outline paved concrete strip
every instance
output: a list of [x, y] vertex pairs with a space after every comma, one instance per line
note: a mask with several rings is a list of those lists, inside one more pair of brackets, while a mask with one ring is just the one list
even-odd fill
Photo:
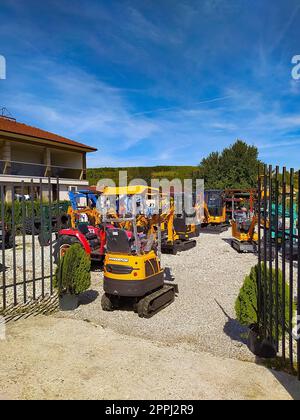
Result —
[[202, 399], [289, 399], [300, 395], [299, 384], [295, 379], [283, 374], [274, 374], [263, 367], [251, 363], [219, 358], [205, 353], [198, 353], [187, 350], [179, 346], [167, 346], [139, 338], [124, 336], [87, 322], [68, 319], [56, 319], [48, 317], [39, 317], [17, 322], [8, 326], [7, 340], [0, 342], [0, 398], [45, 399]]

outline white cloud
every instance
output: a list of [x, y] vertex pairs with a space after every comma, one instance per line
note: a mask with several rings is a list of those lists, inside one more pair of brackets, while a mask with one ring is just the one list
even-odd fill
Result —
[[[186, 105], [154, 109], [149, 111], [135, 108], [128, 98], [130, 92], [115, 87], [82, 70], [69, 66], [63, 66], [54, 62], [39, 60], [27, 65], [27, 75], [18, 86], [18, 94], [13, 86], [3, 94], [3, 102], [12, 112], [20, 120], [97, 147], [99, 152], [89, 157], [89, 166], [127, 166], [169, 164], [196, 164], [211, 151], [218, 150], [233, 143], [236, 138], [241, 138], [260, 147], [264, 158], [279, 161], [275, 150], [289, 145], [298, 146], [297, 130], [300, 130], [300, 114], [284, 112], [284, 106], [277, 100], [271, 100], [263, 96], [262, 92], [239, 86], [226, 87], [219, 98], [207, 97]], [[288, 155], [286, 160], [296, 165], [296, 157]], [[41, 85], [45, 88], [45, 92], [39, 90]]]

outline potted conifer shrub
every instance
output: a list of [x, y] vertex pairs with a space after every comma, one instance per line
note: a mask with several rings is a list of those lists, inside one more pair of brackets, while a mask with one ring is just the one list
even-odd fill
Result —
[[[272, 320], [278, 319], [278, 329], [279, 339], [284, 333], [281, 327], [284, 319], [286, 323], [289, 319], [289, 302], [290, 290], [288, 284], [285, 285], [285, 294], [282, 293], [283, 287], [282, 273], [279, 269], [278, 276], [277, 292], [275, 280], [272, 285], [272, 293], [270, 289], [269, 281], [270, 277], [270, 270], [261, 263], [261, 289], [260, 294], [258, 288], [258, 277], [259, 265], [254, 266], [251, 270], [250, 274], [245, 277], [244, 283], [240, 291], [235, 304], [236, 317], [240, 324], [249, 328], [248, 345], [249, 349], [257, 356], [263, 358], [274, 358], [276, 355], [276, 350], [273, 343], [269, 338], [263, 337], [261, 326], [258, 322], [259, 318], [258, 300], [261, 301], [260, 313], [266, 312], [269, 318], [270, 307], [272, 310]], [[278, 301], [278, 313], [276, 313], [276, 293], [278, 293], [277, 297]], [[264, 301], [273, 303], [264, 309]], [[276, 274], [274, 268], [272, 271], [272, 278], [275, 279]], [[273, 328], [272, 335], [275, 335], [275, 324], [273, 321]], [[285, 308], [285, 314], [282, 310], [283, 305]], [[297, 309], [294, 306], [293, 312]], [[288, 331], [288, 324], [286, 328]], [[266, 274], [266, 280], [264, 277]]]
[[91, 263], [90, 258], [79, 244], [74, 244], [66, 251], [65, 255], [61, 258], [56, 270], [54, 278], [54, 287], [58, 290], [59, 296], [59, 306], [62, 311], [66, 311], [75, 310], [79, 304], [79, 295], [85, 291], [88, 290], [91, 284], [91, 278], [90, 271]]

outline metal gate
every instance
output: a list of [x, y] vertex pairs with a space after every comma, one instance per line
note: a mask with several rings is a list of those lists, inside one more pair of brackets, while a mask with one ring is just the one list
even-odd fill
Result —
[[31, 307], [36, 307], [38, 302], [44, 302], [48, 299], [48, 304], [54, 294], [53, 285], [53, 279], [55, 268], [53, 260], [53, 247], [55, 240], [55, 233], [60, 229], [63, 222], [67, 222], [67, 204], [59, 201], [59, 179], [32, 179], [29, 184], [24, 181], [14, 184], [0, 184], [0, 253], [1, 257], [0, 274], [0, 314], [6, 316], [19, 310], [19, 313]]
[[300, 171], [295, 173], [294, 168], [288, 171], [284, 167], [281, 172], [279, 167], [265, 166], [263, 172], [259, 171], [258, 194], [258, 234], [259, 238], [258, 251], [258, 309], [260, 330], [263, 337], [271, 342], [284, 363], [288, 363], [291, 371], [297, 370], [300, 380], [300, 339], [299, 335], [300, 329], [300, 273], [299, 269], [300, 259], [300, 230], [298, 225], [300, 218], [300, 196], [299, 192], [300, 180]]

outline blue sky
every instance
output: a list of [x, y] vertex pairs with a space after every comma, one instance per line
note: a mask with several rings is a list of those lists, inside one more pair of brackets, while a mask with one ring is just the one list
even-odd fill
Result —
[[40, 127], [96, 147], [100, 150], [88, 158], [89, 167], [157, 165], [177, 164], [182, 165], [196, 164], [211, 151], [220, 150], [240, 138], [258, 147], [261, 159], [268, 163], [299, 167], [300, 143], [300, 82], [291, 79], [292, 57], [300, 52], [300, 0], [160, 0], [51, 0], [42, 2], [34, 0], [0, 0], [0, 53], [7, 59], [7, 80], [0, 80], [0, 106], [6, 106], [17, 120]]

